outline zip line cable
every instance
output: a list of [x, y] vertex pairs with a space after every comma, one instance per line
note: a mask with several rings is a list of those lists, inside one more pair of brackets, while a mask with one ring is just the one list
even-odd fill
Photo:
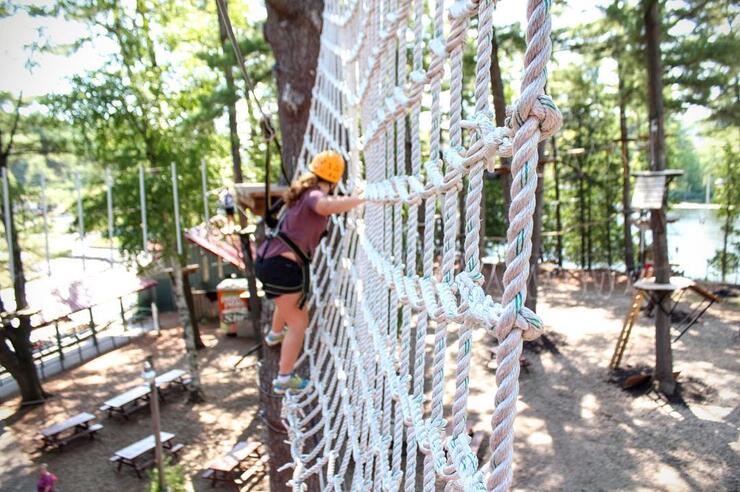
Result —
[[[220, 20], [223, 24], [233, 49], [240, 70], [244, 79], [247, 90], [247, 103], [250, 104], [249, 95], [253, 99], [261, 117], [260, 127], [267, 144], [269, 148], [270, 142], [274, 142], [278, 152], [282, 153], [282, 148], [269, 115], [263, 109], [255, 93], [252, 80], [247, 71], [245, 61], [233, 30], [233, 27], [226, 7], [225, 0], [216, 0]], [[281, 171], [284, 179], [288, 182], [290, 181], [285, 168], [285, 163], [281, 161]], [[269, 159], [266, 164], [269, 163]]]

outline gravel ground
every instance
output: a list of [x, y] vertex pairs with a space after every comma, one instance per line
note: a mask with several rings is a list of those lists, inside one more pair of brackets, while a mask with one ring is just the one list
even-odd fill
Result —
[[[740, 368], [739, 346], [740, 307], [730, 302], [716, 306], [674, 346], [674, 367], [680, 372], [681, 392], [672, 402], [646, 389], [627, 392], [611, 381], [606, 368], [630, 300], [619, 284], [610, 296], [581, 291], [576, 281], [551, 278], [541, 288], [539, 311], [547, 324], [547, 342], [524, 350], [530, 367], [521, 374], [515, 447], [515, 490], [540, 491], [689, 491], [693, 490], [736, 491], [740, 488], [740, 391], [736, 381]], [[78, 412], [95, 410], [104, 400], [140, 382], [141, 359], [153, 350], [159, 368], [184, 367], [184, 346], [175, 319], [170, 317], [160, 338], [150, 333], [119, 350], [102, 356], [46, 383], [46, 389], [57, 396], [44, 406], [17, 413], [18, 400], [3, 403], [0, 409], [5, 428], [0, 427], [0, 491], [33, 491], [36, 464], [45, 461], [60, 478], [59, 491], [144, 491], [146, 485], [131, 472], [116, 474], [107, 460], [114, 451], [150, 433], [148, 410], [135, 414], [129, 422], [101, 419], [105, 427], [98, 441], [76, 443], [61, 453], [35, 453], [33, 435], [37, 428]], [[162, 429], [177, 434], [177, 440], [186, 444], [181, 461], [188, 474], [191, 490], [210, 490], [208, 483], [196, 477], [205, 464], [239, 440], [261, 436], [262, 428], [255, 412], [258, 398], [255, 369], [232, 370], [232, 366], [251, 341], [218, 337], [213, 326], [204, 328], [204, 339], [209, 348], [200, 355], [207, 402], [192, 406], [182, 394], [173, 394], [162, 407]], [[492, 343], [489, 333], [477, 332], [472, 370], [469, 421], [476, 429], [490, 431], [495, 369], [488, 348]], [[652, 319], [642, 317], [635, 327], [622, 365], [628, 370], [653, 365]], [[448, 355], [448, 375], [453, 372], [457, 345], [452, 335]], [[243, 490], [266, 490], [266, 481], [257, 481]], [[454, 381], [448, 380], [447, 395], [454, 391]]]

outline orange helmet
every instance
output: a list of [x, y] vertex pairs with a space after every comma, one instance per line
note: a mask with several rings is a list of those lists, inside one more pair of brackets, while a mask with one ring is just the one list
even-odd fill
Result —
[[345, 163], [343, 157], [335, 151], [328, 150], [319, 153], [315, 156], [309, 166], [309, 170], [318, 177], [326, 181], [333, 183], [338, 183], [341, 179], [343, 175], [345, 167]]

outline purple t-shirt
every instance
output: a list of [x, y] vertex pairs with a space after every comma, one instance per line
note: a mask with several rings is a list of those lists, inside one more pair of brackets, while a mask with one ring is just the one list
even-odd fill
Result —
[[[314, 251], [321, 239], [322, 235], [326, 229], [329, 217], [318, 214], [315, 210], [315, 206], [320, 199], [326, 196], [324, 192], [317, 188], [313, 188], [303, 193], [294, 205], [286, 209], [280, 228], [304, 253], [313, 256]], [[280, 255], [291, 250], [282, 240], [277, 238], [265, 243], [259, 249], [258, 256], [268, 258]]]
[[37, 492], [46, 492], [46, 487], [51, 486], [50, 491], [54, 492], [54, 484], [57, 478], [54, 474], [50, 473], [46, 473], [40, 477], [37, 483]]

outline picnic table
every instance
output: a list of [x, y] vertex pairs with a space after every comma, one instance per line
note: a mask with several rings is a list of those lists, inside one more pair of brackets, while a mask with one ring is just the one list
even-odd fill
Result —
[[95, 423], [96, 417], [92, 414], [84, 412], [74, 416], [45, 428], [40, 431], [42, 442], [42, 450], [49, 448], [56, 448], [61, 450], [63, 446], [76, 439], [86, 435], [93, 439], [96, 432], [103, 428], [102, 424]]
[[[117, 470], [119, 473], [123, 465], [131, 466], [139, 478], [142, 478], [141, 472], [154, 464], [154, 459], [155, 439], [153, 434], [115, 452], [110, 461], [117, 464]], [[160, 432], [160, 437], [163, 447], [164, 452], [176, 458], [178, 454], [183, 448], [184, 444], [173, 444], [175, 434], [167, 432]]]
[[188, 373], [181, 369], [172, 369], [160, 375], [155, 378], [155, 383], [162, 397], [172, 389], [178, 387], [185, 390], [191, 379]]
[[217, 482], [224, 482], [236, 485], [237, 480], [244, 482], [256, 473], [265, 471], [266, 464], [269, 459], [268, 455], [262, 453], [262, 443], [253, 441], [243, 441], [237, 443], [231, 450], [219, 458], [210, 463], [201, 476], [203, 478], [211, 481], [211, 486], [214, 488]]
[[148, 405], [150, 391], [148, 386], [144, 385], [139, 385], [113, 398], [108, 400], [100, 407], [100, 411], [107, 412], [109, 418], [116, 414], [128, 419], [128, 415]]

